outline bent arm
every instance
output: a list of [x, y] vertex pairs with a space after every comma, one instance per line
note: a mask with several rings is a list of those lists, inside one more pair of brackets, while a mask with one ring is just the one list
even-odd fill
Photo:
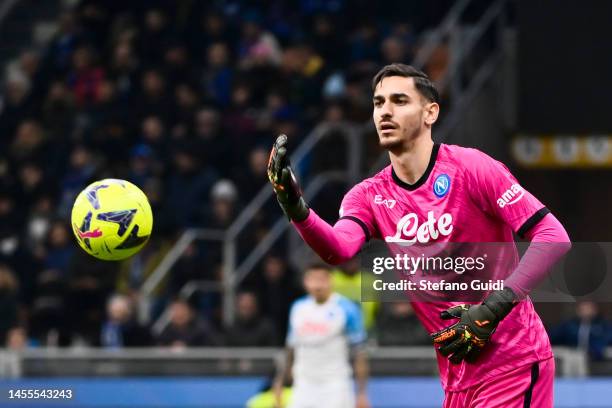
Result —
[[311, 209], [309, 214], [305, 220], [297, 222], [294, 221], [293, 224], [303, 239], [325, 262], [335, 265], [340, 264], [349, 260], [359, 251], [361, 247], [366, 241], [366, 237], [362, 227], [357, 223], [351, 219], [340, 219], [333, 227], [321, 218]]
[[354, 367], [355, 382], [357, 387], [357, 394], [365, 394], [367, 390], [367, 383], [369, 375], [369, 366], [367, 352], [362, 348], [361, 348], [355, 352], [354, 361], [353, 365]]
[[549, 270], [571, 247], [571, 243], [567, 233], [559, 221], [550, 212], [524, 235], [532, 242], [521, 259], [517, 268], [505, 281], [505, 286], [510, 287], [519, 298], [523, 298], [547, 276]]
[[291, 374], [293, 365], [294, 357], [294, 351], [292, 347], [288, 347], [285, 352], [284, 358], [279, 363], [275, 377], [272, 386], [276, 407], [281, 407], [285, 405], [283, 405], [282, 396], [284, 385], [287, 382], [291, 379]]

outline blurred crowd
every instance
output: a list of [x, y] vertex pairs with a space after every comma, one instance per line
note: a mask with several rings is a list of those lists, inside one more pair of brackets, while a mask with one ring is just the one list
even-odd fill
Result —
[[[221, 273], [220, 249], [209, 243], [194, 242], [187, 248], [157, 293], [154, 318], [166, 311], [168, 323], [157, 329], [137, 322], [136, 311], [140, 287], [185, 227], [227, 228], [242, 209], [266, 183], [268, 149], [277, 134], [286, 133], [293, 147], [320, 121], [365, 123], [371, 116], [371, 77], [384, 63], [410, 62], [417, 51], [419, 35], [439, 22], [452, 1], [429, 2], [311, 1], [147, 1], [85, 0], [59, 16], [57, 32], [44, 49], [27, 49], [4, 68], [0, 96], [0, 307], [0, 343], [11, 347], [88, 345], [108, 347], [159, 345], [174, 347], [201, 346], [275, 346], [283, 343], [290, 303], [303, 293], [298, 271], [292, 270], [282, 247], [267, 255], [236, 297], [236, 321], [228, 328], [220, 323], [221, 298], [217, 292], [198, 293], [186, 301], [176, 296], [190, 280], [220, 281]], [[155, 219], [154, 235], [140, 255], [125, 263], [98, 262], [76, 247], [68, 221], [74, 197], [90, 182], [108, 177], [128, 179], [143, 188], [151, 203]], [[362, 304], [368, 331], [377, 334], [381, 345], [429, 344], [429, 340], [408, 304]], [[274, 202], [263, 208], [238, 246], [241, 254], [255, 245], [281, 213]], [[333, 274], [338, 290], [358, 302], [361, 277], [355, 265], [347, 264]], [[444, 73], [449, 55], [442, 46], [425, 69], [434, 80]]]
[[[113, 318], [104, 324], [107, 302], [110, 316], [122, 316], [139, 297], [138, 289], [179, 235], [187, 227], [225, 228], [265, 184], [268, 149], [276, 134], [285, 133], [294, 147], [320, 120], [366, 122], [370, 115], [370, 78], [383, 64], [397, 61], [410, 62], [417, 46], [417, 34], [439, 22], [448, 5], [411, 5], [396, 0], [391, 8], [365, 1], [152, 1], [84, 0], [58, 17], [56, 33], [44, 49], [26, 49], [4, 68], [0, 98], [0, 263], [5, 280], [2, 301], [7, 304], [0, 340], [4, 344], [10, 328], [18, 327], [33, 344], [115, 344], [119, 342]], [[76, 248], [68, 223], [74, 196], [92, 181], [107, 177], [130, 179], [144, 190], [152, 205], [155, 221], [153, 238], [138, 257], [124, 264], [99, 262]], [[220, 327], [220, 296], [215, 293], [194, 297], [187, 311], [184, 303], [172, 301], [189, 280], [220, 280], [220, 251], [207, 243], [194, 243], [187, 249], [158, 293], [154, 318], [167, 308], [181, 327], [193, 311], [209, 324], [196, 323], [186, 343], [227, 344], [244, 341], [243, 327]], [[281, 341], [289, 303], [300, 293], [298, 276], [289, 270], [281, 249], [264, 260], [237, 300], [239, 316], [260, 313], [272, 322], [261, 327], [261, 342]], [[239, 251], [251, 249], [281, 213], [273, 203], [263, 209], [241, 242]], [[172, 344], [183, 330], [166, 330], [158, 342]], [[147, 339], [136, 327], [126, 338]], [[199, 332], [231, 333], [205, 337]]]

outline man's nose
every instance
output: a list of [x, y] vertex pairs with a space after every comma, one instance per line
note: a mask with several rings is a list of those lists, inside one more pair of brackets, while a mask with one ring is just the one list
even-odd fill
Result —
[[381, 119], [387, 119], [392, 117], [393, 113], [391, 103], [387, 102], [385, 102], [382, 106], [379, 112]]

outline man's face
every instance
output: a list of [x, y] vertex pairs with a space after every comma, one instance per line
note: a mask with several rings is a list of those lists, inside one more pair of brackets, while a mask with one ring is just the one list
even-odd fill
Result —
[[171, 319], [173, 324], [178, 327], [182, 327], [187, 326], [191, 319], [192, 315], [191, 311], [188, 305], [181, 302], [177, 302], [172, 305], [171, 312]]
[[251, 319], [257, 315], [258, 307], [256, 298], [253, 294], [249, 293], [243, 293], [238, 296], [237, 303], [237, 314], [239, 318], [246, 321]]
[[378, 133], [380, 146], [388, 150], [399, 147], [418, 136], [427, 126], [431, 126], [437, 117], [437, 104], [428, 102], [415, 88], [414, 79], [397, 76], [385, 77], [377, 84], [373, 98], [373, 119]]
[[332, 288], [331, 276], [329, 272], [323, 269], [312, 269], [307, 271], [304, 277], [304, 285], [306, 290], [309, 295], [315, 298], [317, 302], [321, 303], [326, 301], [331, 294]]

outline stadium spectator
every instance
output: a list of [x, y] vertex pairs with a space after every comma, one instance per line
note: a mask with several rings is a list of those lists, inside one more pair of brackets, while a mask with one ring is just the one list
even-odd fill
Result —
[[51, 346], [66, 346], [70, 344], [72, 340], [72, 336], [70, 322], [66, 315], [75, 314], [76, 311], [69, 312], [66, 299], [68, 287], [66, 275], [62, 276], [58, 270], [43, 270], [37, 275], [34, 288], [35, 294], [29, 310], [29, 328], [30, 336], [37, 342], [42, 345]]
[[172, 84], [176, 84], [180, 82], [193, 82], [195, 78], [195, 73], [192, 68], [194, 66], [190, 62], [190, 55], [185, 45], [179, 39], [173, 39], [164, 47], [163, 56], [164, 69], [168, 82]]
[[234, 75], [234, 72], [230, 64], [230, 51], [227, 43], [223, 42], [217, 42], [211, 44], [206, 51], [206, 58], [207, 66], [204, 70], [201, 78], [203, 90], [220, 106], [225, 107], [229, 104], [231, 93], [231, 86]]
[[94, 174], [99, 164], [97, 159], [90, 149], [84, 145], [75, 145], [70, 154], [70, 166], [66, 172], [60, 184], [60, 200], [58, 211], [59, 215], [67, 218], [70, 213], [74, 200], [78, 194], [88, 183]]
[[57, 142], [61, 141], [66, 142], [73, 129], [74, 101], [73, 95], [69, 91], [66, 85], [60, 81], [54, 81], [50, 85], [42, 106], [42, 123], [49, 132], [50, 136]]
[[[236, 180], [237, 186], [242, 196], [248, 199], [255, 196], [265, 185], [267, 181], [267, 163], [269, 154], [266, 148], [261, 146], [257, 146], [249, 152], [248, 159], [248, 167], [240, 167], [236, 166], [234, 170], [234, 180]], [[265, 208], [268, 215], [274, 214], [276, 213], [270, 206]]]
[[168, 84], [166, 78], [161, 71], [155, 68], [149, 68], [143, 73], [141, 81], [141, 90], [135, 97], [135, 103], [133, 107], [135, 119], [141, 119], [151, 115], [159, 116], [168, 120], [173, 106], [172, 100], [169, 95], [167, 89]]
[[112, 60], [109, 66], [107, 75], [114, 80], [118, 87], [119, 100], [126, 102], [133, 95], [137, 81], [137, 71], [139, 67], [139, 60], [134, 52], [134, 48], [129, 39], [117, 42], [113, 50]]
[[100, 343], [102, 347], [107, 348], [139, 347], [151, 345], [152, 341], [152, 337], [148, 328], [140, 325], [134, 320], [133, 313], [133, 307], [128, 297], [121, 295], [115, 295], [107, 302], [107, 316], [106, 320], [102, 325]]
[[18, 326], [18, 281], [14, 274], [6, 265], [0, 264], [0, 309], [2, 312], [0, 315], [0, 345], [5, 344], [10, 330]]
[[280, 63], [282, 51], [277, 40], [272, 33], [266, 31], [262, 25], [262, 16], [257, 10], [250, 10], [243, 16], [242, 31], [242, 37], [238, 49], [239, 66], [244, 69], [248, 69], [272, 65], [277, 65]]
[[226, 328], [225, 335], [225, 343], [229, 346], [236, 346], [245, 347], [249, 346], [260, 347], [270, 347], [279, 345], [277, 333], [273, 323], [266, 317], [260, 315], [257, 299], [254, 293], [250, 292], [243, 292], [238, 294], [236, 301], [236, 320], [230, 327]]
[[47, 269], [56, 270], [61, 276], [65, 276], [69, 267], [70, 262], [72, 259], [75, 248], [70, 231], [65, 223], [60, 221], [56, 221], [51, 226], [48, 236], [48, 241], [46, 254], [44, 262], [44, 267]]
[[213, 228], [224, 229], [228, 228], [235, 219], [237, 214], [238, 191], [234, 183], [226, 179], [221, 179], [214, 184], [211, 190], [210, 205], [210, 211], [205, 222], [205, 226]]
[[0, 263], [4, 263], [13, 269], [18, 277], [23, 278], [28, 276], [26, 269], [31, 261], [30, 254], [25, 249], [20, 238], [20, 228], [25, 218], [25, 208], [19, 208], [19, 203], [15, 199], [17, 195], [12, 188], [0, 186]]
[[167, 151], [169, 143], [166, 124], [160, 115], [147, 115], [140, 123], [141, 136], [139, 142], [150, 147], [153, 151], [159, 162], [165, 162], [169, 156], [169, 152]]
[[43, 243], [46, 237], [54, 216], [53, 210], [54, 210], [53, 202], [50, 194], [44, 194], [37, 199], [31, 202], [29, 214], [25, 223], [26, 227], [26, 240], [29, 250], [34, 252], [35, 256], [42, 258], [42, 249]]
[[385, 64], [390, 64], [396, 62], [401, 62], [409, 60], [407, 51], [406, 46], [402, 40], [402, 39], [395, 36], [389, 36], [382, 41], [381, 48], [381, 53]]
[[129, 181], [139, 186], [145, 186], [155, 175], [159, 171], [156, 167], [156, 163], [153, 150], [149, 145], [143, 144], [138, 144], [131, 150], [130, 161]]
[[277, 253], [271, 253], [264, 258], [259, 276], [253, 283], [257, 290], [257, 294], [262, 313], [271, 318], [278, 328], [278, 342], [282, 342], [286, 336], [287, 330], [289, 309], [292, 302], [303, 294], [303, 290], [298, 286], [295, 273], [289, 266], [285, 258]]
[[64, 318], [70, 323], [73, 336], [72, 343], [93, 345], [99, 343], [100, 331], [104, 317], [106, 300], [114, 292], [120, 265], [116, 263], [106, 262], [101, 262], [82, 251], [75, 251], [75, 255], [71, 261], [66, 279], [67, 289], [67, 312]]
[[202, 319], [196, 316], [191, 306], [185, 300], [176, 300], [169, 306], [170, 318], [170, 322], [158, 336], [155, 340], [158, 345], [169, 347], [178, 350], [188, 347], [203, 346], [212, 346], [220, 344], [219, 337], [215, 330], [206, 322]]
[[23, 327], [14, 327], [8, 332], [6, 340], [6, 348], [12, 351], [20, 351], [26, 348], [29, 344], [29, 343], [26, 331]]
[[201, 163], [193, 146], [186, 143], [177, 147], [172, 157], [175, 168], [175, 173], [171, 174], [167, 181], [166, 199], [169, 206], [172, 210], [173, 221], [174, 225], [180, 228], [197, 225], [201, 218], [202, 207], [201, 203], [206, 202], [217, 176], [215, 170], [209, 167], [202, 168]]
[[550, 337], [552, 345], [561, 345], [571, 347], [587, 352], [590, 357], [595, 360], [600, 360], [604, 358], [604, 352], [606, 347], [612, 345], [612, 322], [604, 318], [597, 303], [590, 301], [581, 301], [576, 306], [576, 316], [559, 324], [550, 330]]
[[198, 154], [202, 161], [209, 164], [218, 171], [226, 174], [230, 168], [231, 163], [227, 163], [227, 158], [232, 156], [232, 147], [229, 140], [226, 139], [222, 128], [221, 117], [221, 113], [216, 109], [209, 107], [202, 107], [193, 114], [194, 120], [193, 128], [196, 146], [198, 150]]
[[144, 25], [139, 36], [138, 47], [138, 51], [146, 63], [153, 65], [161, 64], [163, 58], [163, 48], [159, 46], [164, 44], [170, 39], [171, 35], [170, 28], [168, 22], [168, 17], [163, 10], [153, 8], [146, 11], [144, 17]]
[[43, 158], [47, 142], [45, 134], [38, 121], [30, 119], [22, 121], [17, 128], [12, 145], [10, 149], [10, 154], [15, 163], [19, 163], [30, 160], [39, 161]]
[[77, 106], [84, 108], [98, 101], [100, 97], [102, 82], [105, 74], [103, 69], [95, 64], [95, 59], [93, 50], [87, 46], [80, 46], [74, 52], [72, 58], [72, 70], [68, 75], [67, 81], [69, 86], [73, 93]]
[[378, 318], [376, 326], [377, 341], [380, 346], [406, 346], [431, 345], [431, 340], [429, 335], [424, 329], [418, 320], [409, 302], [393, 302], [383, 303]]

